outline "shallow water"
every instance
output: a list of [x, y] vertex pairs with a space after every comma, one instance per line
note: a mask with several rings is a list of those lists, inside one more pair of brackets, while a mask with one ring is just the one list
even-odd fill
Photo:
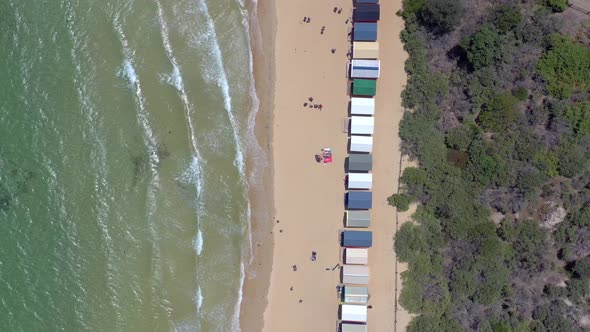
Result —
[[65, 0], [39, 2], [7, 0], [0, 5], [1, 40], [0, 57], [1, 93], [0, 114], [0, 331], [235, 331], [244, 253], [249, 252], [247, 183], [244, 162], [254, 154], [251, 129], [253, 99], [247, 11], [239, 1], [187, 0], [111, 1]]

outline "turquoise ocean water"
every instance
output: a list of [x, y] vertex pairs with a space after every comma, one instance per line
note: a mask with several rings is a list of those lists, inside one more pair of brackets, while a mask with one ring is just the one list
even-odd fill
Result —
[[252, 121], [257, 105], [252, 80], [248, 11], [241, 0], [3, 0], [0, 7], [0, 331], [236, 331], [244, 263], [249, 258], [249, 209], [246, 160], [263, 160], [252, 134]]

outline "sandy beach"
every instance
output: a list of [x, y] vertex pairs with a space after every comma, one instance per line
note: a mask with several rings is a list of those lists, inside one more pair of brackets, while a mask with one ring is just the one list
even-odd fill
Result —
[[[268, 139], [267, 149], [272, 158], [269, 182], [273, 189], [267, 193], [273, 200], [272, 229], [255, 239], [255, 259], [247, 275], [241, 314], [241, 331], [336, 331], [340, 301], [336, 288], [339, 283], [339, 268], [332, 269], [342, 261], [338, 235], [343, 228], [345, 183], [344, 161], [347, 155], [348, 136], [343, 129], [348, 107], [347, 52], [350, 46], [348, 34], [353, 24], [346, 22], [352, 14], [352, 2], [340, 0], [329, 3], [306, 0], [294, 2], [263, 0], [258, 3], [263, 51], [257, 57], [255, 65], [257, 81], [273, 82], [265, 89], [264, 84], [256, 82], [263, 109], [259, 118], [259, 137]], [[403, 65], [406, 56], [399, 37], [404, 22], [394, 14], [401, 8], [401, 1], [381, 2], [381, 20], [379, 24], [381, 75], [377, 85], [373, 165], [373, 204], [372, 215], [373, 247], [369, 252], [371, 308], [368, 318], [368, 331], [394, 331], [396, 315], [399, 324], [397, 330], [403, 331], [408, 317], [402, 310], [395, 315], [395, 255], [393, 251], [396, 211], [387, 204], [387, 197], [397, 190], [401, 164], [400, 159], [398, 128], [403, 111], [400, 96], [405, 80]], [[315, 163], [314, 156], [327, 146], [333, 149], [334, 161], [330, 164]], [[322, 104], [322, 110], [303, 106], [311, 96], [315, 104]], [[310, 261], [312, 251], [317, 252], [317, 261]], [[334, 7], [343, 9], [340, 14], [333, 12]], [[310, 17], [310, 23], [304, 23], [303, 17]]]

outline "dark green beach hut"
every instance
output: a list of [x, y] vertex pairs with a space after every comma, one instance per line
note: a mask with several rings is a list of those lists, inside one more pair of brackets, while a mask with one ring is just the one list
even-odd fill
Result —
[[358, 79], [354, 79], [353, 82], [353, 95], [360, 96], [375, 96], [376, 92], [376, 80]]

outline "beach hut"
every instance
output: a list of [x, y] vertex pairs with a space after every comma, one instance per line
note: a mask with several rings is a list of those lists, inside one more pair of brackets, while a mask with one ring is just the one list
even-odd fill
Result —
[[372, 208], [372, 192], [366, 192], [352, 191], [347, 193], [347, 208], [350, 210], [367, 210]]
[[360, 116], [352, 116], [350, 120], [350, 134], [355, 135], [373, 135], [374, 131], [374, 117]]
[[367, 317], [367, 306], [361, 305], [357, 305], [341, 304], [341, 320], [345, 321], [366, 323]]
[[350, 77], [355, 78], [360, 78], [375, 79], [379, 78], [380, 74], [380, 60], [364, 59], [354, 59], [351, 61], [350, 72]]
[[353, 153], [348, 156], [347, 170], [350, 172], [368, 172], [372, 170], [372, 154], [359, 154]]
[[368, 249], [364, 248], [345, 248], [344, 258], [345, 264], [358, 265], [367, 265], [368, 263]]
[[372, 97], [375, 96], [376, 92], [376, 80], [373, 80], [356, 78], [353, 81], [353, 95], [356, 96], [368, 96]]
[[348, 182], [347, 189], [363, 189], [368, 190], [372, 188], [372, 174], [370, 173], [348, 173]]
[[342, 283], [344, 284], [369, 285], [369, 266], [353, 265], [342, 265]]
[[377, 59], [379, 56], [379, 43], [375, 41], [376, 42], [372, 42], [355, 41], [353, 44], [353, 59]]
[[368, 302], [369, 296], [368, 287], [350, 286], [344, 286], [344, 292], [343, 290], [344, 298], [344, 302], [348, 304], [349, 303], [354, 303], [365, 304]]
[[372, 246], [372, 231], [348, 231], [344, 230], [346, 231], [342, 231], [342, 247], [359, 248], [368, 248]]
[[379, 4], [364, 4], [358, 3], [353, 11], [353, 22], [377, 22], [380, 18], [380, 8]]
[[375, 112], [375, 100], [376, 99], [372, 98], [352, 97], [350, 103], [351, 111], [351, 115], [368, 115], [372, 116]]
[[363, 136], [351, 135], [350, 142], [350, 152], [368, 152], [368, 153], [372, 152], [373, 141], [373, 137], [367, 136]]
[[343, 332], [367, 332], [367, 325], [365, 324], [354, 324], [350, 323], [342, 322], [340, 326], [340, 331]]
[[359, 211], [346, 211], [346, 227], [357, 228], [366, 228], [370, 226], [370, 211], [366, 210]]
[[379, 0], [356, 0], [355, 3], [356, 4], [378, 4], [379, 2]]
[[377, 41], [377, 23], [371, 22], [355, 22], [353, 26], [353, 41]]

